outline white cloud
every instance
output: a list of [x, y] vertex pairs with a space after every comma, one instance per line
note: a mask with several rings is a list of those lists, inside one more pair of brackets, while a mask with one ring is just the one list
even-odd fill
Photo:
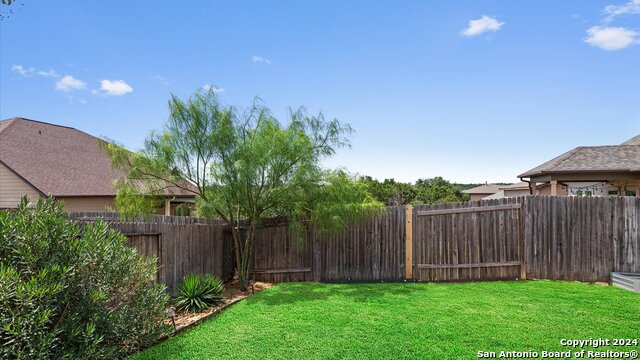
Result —
[[44, 77], [48, 77], [59, 78], [60, 76], [55, 70], [51, 69], [48, 71], [43, 71], [41, 70], [37, 72], [37, 75]]
[[17, 72], [21, 75], [26, 77], [31, 75], [35, 70], [33, 67], [26, 68], [21, 65], [13, 65], [11, 68], [12, 71], [16, 71]]
[[610, 51], [620, 50], [638, 42], [638, 33], [632, 30], [621, 27], [608, 27], [594, 26], [587, 30], [587, 37], [583, 40], [587, 43], [595, 47], [598, 47], [605, 50]]
[[[101, 85], [100, 89], [104, 95], [111, 96], [121, 96], [133, 92], [133, 88], [123, 80], [100, 80]], [[92, 93], [96, 94], [100, 93], [96, 90], [92, 90]]]
[[85, 88], [87, 84], [82, 81], [77, 79], [70, 75], [66, 75], [56, 82], [55, 89], [61, 91], [66, 92], [70, 92], [74, 90], [80, 90]]
[[254, 55], [251, 59], [252, 63], [256, 64], [260, 63], [264, 63], [268, 65], [270, 65], [272, 64], [270, 60], [266, 58], [259, 56]]
[[13, 65], [11, 68], [12, 71], [15, 71], [25, 77], [31, 77], [31, 75], [35, 74], [39, 76], [46, 77], [59, 78], [60, 76], [55, 70], [51, 68], [47, 71], [42, 70], [36, 71], [36, 69], [32, 67], [25, 67], [21, 65]]
[[604, 20], [607, 23], [612, 21], [618, 16], [628, 14], [640, 14], [640, 0], [633, 0], [621, 5], [609, 5], [604, 8], [604, 13], [607, 15]]
[[156, 74], [155, 79], [159, 81], [165, 85], [169, 85], [169, 81], [164, 77], [160, 75], [157, 75]]
[[204, 90], [206, 91], [210, 91], [210, 90], [214, 92], [215, 93], [220, 93], [226, 90], [223, 88], [218, 88], [209, 84], [205, 84], [203, 87]]
[[462, 36], [471, 37], [476, 36], [485, 32], [492, 31], [498, 31], [504, 24], [504, 22], [501, 22], [494, 18], [482, 15], [482, 17], [478, 19], [470, 20], [467, 27], [461, 33]]

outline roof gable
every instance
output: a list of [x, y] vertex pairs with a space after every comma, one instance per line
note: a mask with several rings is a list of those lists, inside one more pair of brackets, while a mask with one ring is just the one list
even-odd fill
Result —
[[621, 144], [622, 145], [640, 145], [640, 134], [628, 140]]
[[100, 149], [100, 145], [104, 141], [73, 128], [49, 124], [21, 118], [15, 118], [8, 121], [0, 133], [0, 160], [36, 188], [46, 195], [63, 196], [114, 196], [115, 192], [112, 185], [114, 180], [125, 174], [112, 168], [111, 161], [108, 155]]
[[[110, 156], [101, 148], [106, 142], [91, 135], [70, 127], [60, 126], [22, 118], [0, 121], [0, 160], [11, 169], [42, 193], [59, 197], [72, 196], [115, 196], [114, 180], [127, 176], [123, 171], [113, 168]], [[174, 188], [168, 195], [186, 195]]]

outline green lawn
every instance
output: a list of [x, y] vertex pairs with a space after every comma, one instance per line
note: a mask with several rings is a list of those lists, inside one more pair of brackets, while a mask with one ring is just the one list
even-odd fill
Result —
[[[284, 283], [257, 294], [233, 306], [218, 316], [184, 333], [136, 355], [134, 359], [222, 359], [269, 358], [288, 359], [311, 358], [378, 358], [382, 359], [403, 358], [477, 358], [477, 351], [564, 351], [572, 349], [560, 345], [560, 339], [619, 338], [640, 338], [640, 295], [617, 288], [569, 282], [535, 281], [518, 281], [435, 284], [350, 284]], [[636, 345], [626, 350], [640, 350]]]

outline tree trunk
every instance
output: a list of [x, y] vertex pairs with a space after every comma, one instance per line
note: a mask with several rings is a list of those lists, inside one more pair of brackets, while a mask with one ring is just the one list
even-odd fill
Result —
[[240, 238], [241, 235], [239, 231], [239, 227], [235, 227], [234, 224], [231, 224], [232, 238], [233, 238], [234, 246], [234, 252], [236, 264], [236, 270], [238, 274], [240, 278], [240, 274], [241, 254], [242, 254]]
[[247, 232], [243, 246], [238, 249], [241, 250], [236, 252], [236, 258], [240, 289], [243, 291], [247, 289], [249, 284], [249, 280], [251, 263], [252, 257], [252, 248], [257, 222], [255, 219], [251, 219], [249, 228]]

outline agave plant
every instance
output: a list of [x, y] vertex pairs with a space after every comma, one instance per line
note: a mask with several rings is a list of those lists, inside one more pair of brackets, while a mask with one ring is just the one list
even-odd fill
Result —
[[197, 312], [214, 306], [223, 303], [223, 299], [222, 295], [224, 290], [224, 284], [219, 278], [209, 275], [202, 275], [192, 274], [183, 278], [182, 282], [178, 288], [177, 294], [175, 298], [176, 302], [176, 309], [180, 311], [186, 311]]

